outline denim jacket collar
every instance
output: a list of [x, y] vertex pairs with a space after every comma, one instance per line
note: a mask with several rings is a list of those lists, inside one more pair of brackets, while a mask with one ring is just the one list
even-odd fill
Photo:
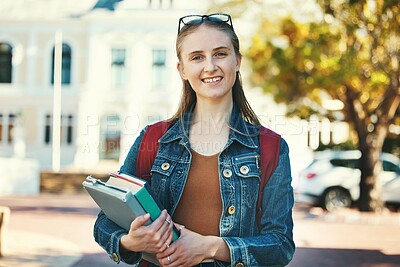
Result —
[[[254, 141], [254, 137], [258, 136], [259, 131], [259, 127], [255, 126], [250, 123], [245, 121], [240, 114], [239, 110], [234, 103], [232, 110], [230, 122], [231, 127], [229, 136], [228, 145], [229, 145], [234, 141], [236, 141], [247, 147], [252, 148], [258, 147]], [[188, 140], [190, 121], [191, 117], [194, 105], [186, 115], [181, 119], [177, 120], [160, 140], [160, 143], [168, 143], [176, 140], [181, 139], [180, 143], [189, 143], [189, 138]]]

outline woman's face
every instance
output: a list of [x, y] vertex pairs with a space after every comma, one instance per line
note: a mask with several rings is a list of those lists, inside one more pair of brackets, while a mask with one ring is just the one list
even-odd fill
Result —
[[181, 59], [178, 65], [178, 69], [182, 78], [189, 81], [197, 96], [197, 101], [206, 100], [217, 101], [221, 101], [232, 97], [232, 87], [236, 78], [236, 73], [239, 69], [241, 61], [241, 57], [236, 55], [231, 40], [227, 34], [219, 30], [205, 25], [201, 25], [196, 30], [185, 37], [182, 42], [180, 52]]

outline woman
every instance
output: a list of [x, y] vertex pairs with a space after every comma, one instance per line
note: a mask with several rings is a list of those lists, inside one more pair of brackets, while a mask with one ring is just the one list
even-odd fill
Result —
[[[177, 112], [170, 120], [172, 125], [160, 140], [160, 146], [152, 170], [152, 188], [165, 208], [160, 217], [148, 226], [143, 226], [149, 218], [147, 214], [133, 220], [129, 233], [113, 224], [101, 211], [95, 224], [94, 234], [96, 240], [117, 263], [121, 260], [131, 264], [140, 263], [142, 252], [155, 253], [162, 266], [283, 266], [289, 264], [294, 252], [292, 210], [293, 204], [288, 147], [285, 141], [281, 138], [278, 164], [263, 191], [261, 219], [258, 223], [256, 217], [256, 205], [260, 178], [258, 156], [260, 152], [258, 135], [260, 127], [260, 122], [245, 98], [240, 78], [241, 55], [239, 51], [239, 41], [234, 31], [230, 15], [225, 14], [188, 15], [180, 19], [176, 47], [179, 61], [177, 67], [183, 82], [183, 95]], [[141, 132], [120, 170], [135, 176], [137, 153], [144, 131]], [[181, 231], [180, 239], [172, 243], [172, 220]]]

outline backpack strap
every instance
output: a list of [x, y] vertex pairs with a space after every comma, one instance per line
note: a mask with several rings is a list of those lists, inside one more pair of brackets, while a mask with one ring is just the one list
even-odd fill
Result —
[[261, 174], [261, 179], [259, 189], [257, 204], [257, 222], [260, 227], [260, 223], [262, 212], [262, 202], [263, 190], [269, 179], [272, 174], [276, 168], [278, 163], [280, 151], [280, 146], [281, 136], [273, 131], [262, 126], [260, 128], [259, 140], [260, 148]]
[[[173, 123], [169, 121], [161, 121], [148, 126], [142, 138], [139, 148], [137, 156], [136, 167], [136, 176], [140, 177], [150, 183], [151, 183], [151, 169], [158, 151], [160, 145], [158, 141], [166, 132]], [[149, 262], [145, 260], [142, 260], [139, 265], [139, 267], [149, 267]]]
[[151, 176], [150, 172], [156, 156], [159, 146], [160, 145], [158, 141], [166, 132], [173, 123], [169, 121], [161, 121], [148, 126], [142, 138], [139, 148], [136, 164], [136, 175], [141, 178], [151, 183]]

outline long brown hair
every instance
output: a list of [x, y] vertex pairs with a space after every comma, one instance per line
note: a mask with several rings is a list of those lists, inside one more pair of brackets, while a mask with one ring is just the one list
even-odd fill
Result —
[[[177, 37], [176, 44], [176, 53], [179, 61], [181, 61], [181, 48], [184, 38], [195, 31], [201, 25], [205, 25], [216, 29], [226, 33], [231, 40], [236, 56], [241, 57], [239, 46], [239, 39], [231, 26], [226, 23], [218, 22], [207, 20], [203, 20], [203, 22], [199, 24], [191, 24], [183, 26]], [[240, 72], [236, 71], [236, 78], [232, 90], [233, 103], [236, 104], [243, 119], [257, 126], [261, 126], [260, 121], [248, 102], [245, 96], [242, 84]], [[195, 92], [190, 84], [187, 80], [182, 79], [183, 87], [180, 101], [177, 112], [171, 117], [171, 121], [178, 119], [183, 118], [184, 114], [189, 112], [190, 109], [197, 101]]]

